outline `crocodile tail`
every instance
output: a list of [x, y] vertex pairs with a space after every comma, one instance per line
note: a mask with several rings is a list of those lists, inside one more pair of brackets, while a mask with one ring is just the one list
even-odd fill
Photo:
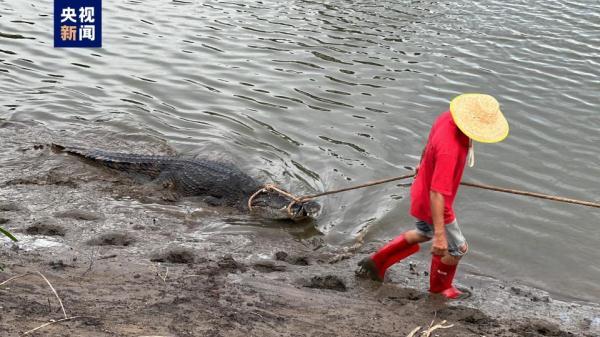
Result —
[[171, 157], [120, 153], [93, 149], [89, 149], [73, 146], [65, 146], [58, 144], [51, 144], [52, 151], [65, 153], [86, 159], [100, 165], [121, 171], [132, 173], [144, 174], [153, 177], [157, 177], [166, 165], [171, 161]]
[[51, 149], [56, 152], [61, 152], [65, 151], [66, 147], [59, 144], [51, 143], [50, 146]]
[[70, 146], [64, 146], [59, 144], [53, 143], [51, 144], [50, 144], [52, 151], [56, 152], [57, 153], [62, 153], [60, 152], [66, 153], [77, 156], [83, 157], [87, 157], [87, 154], [88, 150], [84, 148], [80, 147]]

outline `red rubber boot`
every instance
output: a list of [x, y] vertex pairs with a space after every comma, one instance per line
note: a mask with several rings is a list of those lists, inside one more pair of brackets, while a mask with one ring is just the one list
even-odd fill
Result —
[[388, 268], [394, 264], [407, 257], [419, 251], [420, 247], [418, 244], [407, 245], [404, 249], [396, 252], [387, 258], [380, 269], [380, 278], [383, 279]]
[[432, 255], [430, 278], [430, 293], [439, 293], [449, 299], [455, 299], [462, 295], [463, 293], [451, 285], [456, 272], [457, 265], [447, 265], [442, 262], [442, 256], [438, 255]]
[[404, 258], [405, 258], [415, 253], [419, 250], [419, 244], [410, 244], [407, 242], [403, 233], [388, 243], [372, 255], [361, 260], [358, 264], [368, 276], [375, 280], [383, 281], [386, 271], [390, 266]]

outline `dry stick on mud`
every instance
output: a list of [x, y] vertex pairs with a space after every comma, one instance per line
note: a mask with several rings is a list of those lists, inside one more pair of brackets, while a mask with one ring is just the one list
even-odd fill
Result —
[[[447, 325], [443, 325], [448, 321], [444, 320], [442, 321], [438, 324], [434, 325], [435, 320], [433, 320], [430, 324], [428, 329], [423, 331], [419, 334], [423, 337], [430, 337], [432, 333], [436, 330], [441, 329], [446, 329], [450, 328], [454, 326], [454, 324]], [[418, 326], [410, 332], [407, 336], [408, 337], [415, 337], [417, 332], [421, 331], [421, 326]]]
[[0, 287], [16, 279], [24, 277], [29, 275], [33, 275], [40, 276], [48, 285], [57, 299], [63, 312], [64, 318], [57, 320], [50, 320], [50, 322], [45, 323], [33, 329], [29, 330], [22, 334], [22, 336], [29, 334], [50, 325], [57, 323], [71, 320], [81, 318], [92, 318], [88, 316], [78, 316], [68, 317], [65, 309], [61, 299], [55, 289], [47, 278], [40, 272], [36, 271], [37, 272], [30, 272], [15, 276], [8, 279], [0, 283]]
[[416, 333], [420, 330], [421, 330], [421, 326], [418, 326], [412, 330], [407, 336], [408, 337], [414, 337]]
[[92, 249], [90, 256], [89, 254], [89, 259], [90, 261], [88, 267], [81, 275], [81, 277], [83, 277], [89, 272], [92, 270], [95, 261], [95, 257], [99, 251], [99, 247], [97, 250]]
[[[168, 275], [169, 272], [169, 268], [167, 266], [166, 269], [164, 276], [162, 275], [161, 274], [158, 268], [153, 264], [150, 266], [152, 266], [158, 277], [162, 280], [165, 285], [167, 284], [166, 282]], [[160, 267], [160, 263], [158, 263], [159, 268]]]
[[[454, 326], [454, 324], [447, 325], [443, 325], [448, 321], [444, 320], [438, 324], [431, 326], [430, 324], [430, 328], [422, 333], [422, 336], [425, 337], [430, 337], [431, 333], [436, 330], [439, 329], [446, 329], [450, 328]], [[432, 321], [432, 325], [433, 323], [435, 321]]]
[[49, 322], [43, 324], [33, 329], [29, 330], [22, 334], [22, 336], [24, 336], [34, 332], [50, 325], [57, 323], [76, 319], [83, 318], [94, 318], [90, 316], [74, 316], [72, 317], [68, 317], [58, 320], [52, 320]]
[[58, 300], [59, 303], [64, 315], [64, 319], [68, 317], [66, 313], [66, 311], [61, 300], [56, 291], [52, 285], [49, 281], [41, 272], [37, 271], [33, 273], [31, 272], [30, 272], [13, 277], [1, 283], [0, 282], [0, 286], [1, 286], [8, 283], [13, 280], [30, 275], [37, 275], [41, 277], [47, 283], [54, 294]]

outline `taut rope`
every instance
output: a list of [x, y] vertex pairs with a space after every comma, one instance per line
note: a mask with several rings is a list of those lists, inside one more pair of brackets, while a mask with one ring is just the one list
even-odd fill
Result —
[[574, 199], [561, 197], [519, 190], [510, 189], [488, 185], [466, 182], [461, 182], [461, 185], [485, 189], [495, 191], [514, 194], [527, 196], [539, 198], [556, 201], [562, 202], [582, 205], [592, 207], [600, 208], [600, 203], [593, 202]]
[[[298, 197], [287, 191], [273, 184], [267, 184], [251, 196], [248, 201], [248, 208], [252, 211], [252, 202], [255, 197], [261, 193], [271, 190], [275, 191], [291, 199], [292, 200], [287, 208], [288, 213], [293, 217], [291, 210], [292, 206], [298, 203], [301, 203], [315, 199], [319, 197], [372, 186], [414, 177], [417, 173], [412, 173], [406, 175], [373, 181], [345, 188], [327, 191], [320, 193]], [[469, 182], [461, 182], [461, 185], [472, 187], [513, 194], [534, 197], [544, 199], [592, 207], [600, 208], [600, 203], [569, 198], [525, 191]]]
[[417, 174], [413, 173], [397, 177], [390, 178], [372, 181], [367, 183], [345, 188], [334, 190], [332, 190], [316, 194], [303, 196], [299, 198], [298, 202], [303, 202], [327, 195], [334, 194], [357, 189], [368, 187], [394, 181], [401, 180], [413, 177]]
[[412, 173], [406, 175], [390, 178], [378, 180], [350, 187], [309, 195], [298, 197], [274, 184], [267, 184], [249, 197], [248, 202], [248, 209], [252, 212], [252, 202], [257, 195], [272, 190], [286, 196], [292, 200], [287, 207], [288, 214], [293, 218], [293, 214], [291, 210], [292, 206], [298, 203], [301, 203], [315, 199], [315, 198], [327, 195], [339, 193], [351, 190], [358, 189], [381, 184], [394, 181], [406, 179], [415, 176], [416, 173]]

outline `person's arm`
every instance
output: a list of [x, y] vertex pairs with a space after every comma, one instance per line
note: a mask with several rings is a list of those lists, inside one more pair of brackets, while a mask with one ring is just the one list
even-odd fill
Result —
[[445, 232], [444, 215], [444, 208], [445, 204], [444, 195], [436, 191], [430, 190], [430, 196], [431, 212], [432, 216], [434, 231], [433, 241], [431, 250], [433, 255], [445, 255], [447, 251], [448, 247], [447, 240]]

